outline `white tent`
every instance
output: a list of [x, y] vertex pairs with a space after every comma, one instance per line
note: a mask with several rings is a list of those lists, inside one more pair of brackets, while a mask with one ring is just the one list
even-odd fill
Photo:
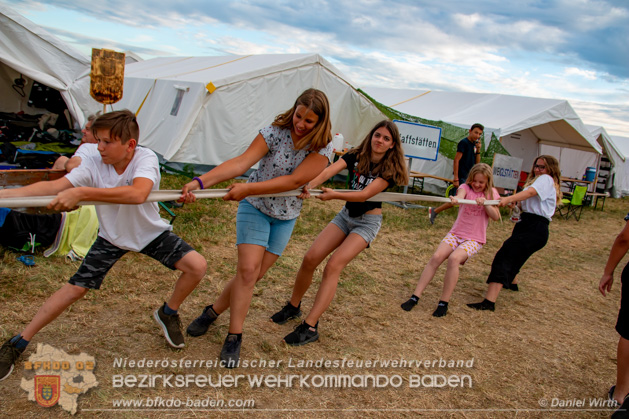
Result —
[[138, 113], [141, 134], [139, 143], [159, 153], [168, 161], [206, 165], [217, 165], [242, 153], [257, 134], [259, 129], [271, 123], [276, 115], [290, 108], [300, 93], [311, 87], [324, 91], [330, 100], [333, 133], [341, 133], [353, 145], [358, 144], [375, 123], [386, 118], [371, 101], [358, 92], [338, 70], [317, 54], [288, 54], [284, 55], [215, 56], [203, 57], [162, 57], [130, 64], [125, 68], [125, 82], [123, 99], [114, 105], [115, 109], [127, 108]]
[[[611, 194], [615, 199], [629, 195], [629, 137], [613, 136], [609, 135], [603, 127], [587, 125], [593, 135], [604, 149], [608, 160], [611, 162], [612, 166], [608, 180], [605, 186], [607, 190], [611, 190]], [[604, 172], [603, 163], [602, 161], [600, 172]]]
[[[613, 187], [616, 180], [616, 171], [621, 168], [626, 158], [621, 154], [611, 138], [603, 127], [600, 126], [586, 125], [592, 136], [597, 142], [601, 146], [603, 154], [600, 158], [597, 173], [597, 177], [596, 192], [611, 192], [611, 195], [617, 198], [620, 197], [620, 189]], [[619, 182], [622, 175], [618, 177]], [[618, 192], [617, 197], [614, 193]]]
[[[523, 159], [522, 170], [529, 171], [535, 157], [540, 154], [551, 154], [559, 158], [563, 176], [581, 178], [587, 166], [596, 166], [597, 157], [601, 150], [600, 146], [592, 139], [589, 131], [567, 101], [507, 95], [460, 92], [426, 91], [382, 88], [365, 88], [366, 93], [382, 104], [404, 113], [426, 119], [446, 122], [466, 129], [476, 122], [485, 125], [485, 137], [488, 143], [492, 133], [498, 138], [509, 153]], [[421, 163], [421, 171], [448, 177], [452, 174], [451, 161], [439, 163], [427, 162]]]
[[629, 137], [615, 136], [610, 136], [612, 142], [618, 151], [620, 156], [624, 157], [623, 163], [615, 167], [615, 178], [612, 193], [614, 197], [623, 197], [629, 195]]
[[[8, 7], [0, 3], [0, 97], [0, 112], [17, 112], [22, 111], [28, 114], [40, 114], [46, 110], [28, 107], [27, 102], [34, 80], [59, 91], [71, 115], [77, 126], [82, 126], [85, 120], [85, 115], [97, 111], [101, 106], [89, 96], [89, 77], [84, 76], [90, 72], [91, 60]], [[20, 86], [19, 78], [25, 80], [24, 86]]]

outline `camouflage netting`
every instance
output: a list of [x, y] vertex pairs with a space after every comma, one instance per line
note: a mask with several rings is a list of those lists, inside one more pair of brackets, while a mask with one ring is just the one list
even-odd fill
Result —
[[[468, 134], [468, 129], [463, 128], [441, 121], [435, 121], [426, 119], [416, 116], [406, 114], [384, 105], [380, 103], [361, 90], [358, 90], [374, 103], [377, 108], [393, 121], [394, 119], [423, 124], [437, 127], [441, 129], [441, 140], [439, 150], [440, 154], [450, 159], [454, 159], [458, 142]], [[498, 138], [492, 132], [492, 137], [486, 150], [481, 155], [481, 161], [492, 166], [494, 153], [503, 154], [509, 156], [510, 154], [500, 143]], [[481, 141], [485, 150], [486, 139], [483, 134]]]

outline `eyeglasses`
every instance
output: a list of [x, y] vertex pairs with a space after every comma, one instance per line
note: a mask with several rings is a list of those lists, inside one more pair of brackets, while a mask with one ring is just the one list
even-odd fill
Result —
[[546, 168], [546, 166], [544, 165], [534, 165], [534, 169], [545, 170]]

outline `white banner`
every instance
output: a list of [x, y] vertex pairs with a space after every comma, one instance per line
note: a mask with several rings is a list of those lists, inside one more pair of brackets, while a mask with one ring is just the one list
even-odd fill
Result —
[[426, 160], [437, 161], [441, 135], [441, 128], [398, 120], [393, 120], [399, 130], [403, 149], [406, 156], [410, 158], [417, 158]]
[[513, 190], [517, 190], [517, 185], [519, 181], [523, 159], [499, 154], [495, 154], [494, 157], [493, 166], [494, 186], [497, 187]]

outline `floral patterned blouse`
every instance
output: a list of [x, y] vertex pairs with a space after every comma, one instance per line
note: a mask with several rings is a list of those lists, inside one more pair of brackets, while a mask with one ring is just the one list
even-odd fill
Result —
[[[259, 168], [249, 176], [248, 183], [260, 182], [270, 180], [280, 176], [290, 175], [312, 151], [295, 150], [290, 130], [271, 125], [260, 130], [261, 133], [270, 151], [260, 160]], [[268, 216], [282, 220], [290, 220], [299, 216], [303, 200], [296, 197], [273, 197], [259, 198], [247, 197], [247, 201], [256, 208]], [[331, 143], [317, 152], [329, 159], [332, 152], [332, 144]]]

